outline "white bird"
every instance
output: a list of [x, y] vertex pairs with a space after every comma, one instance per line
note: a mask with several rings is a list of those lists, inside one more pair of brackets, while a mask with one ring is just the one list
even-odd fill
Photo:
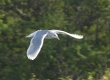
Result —
[[75, 38], [80, 39], [84, 38], [83, 37], [83, 35], [71, 34], [67, 32], [59, 30], [38, 30], [34, 32], [27, 36], [25, 37], [32, 37], [32, 38], [30, 42], [29, 48], [27, 50], [27, 55], [28, 59], [33, 60], [36, 58], [42, 47], [43, 46], [44, 38], [47, 39], [57, 38], [59, 41], [59, 38], [57, 34], [63, 34], [68, 35]]

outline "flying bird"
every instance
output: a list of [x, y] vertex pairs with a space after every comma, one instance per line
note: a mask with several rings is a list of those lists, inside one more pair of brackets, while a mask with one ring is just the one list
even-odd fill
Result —
[[38, 30], [32, 33], [25, 37], [29, 38], [27, 37], [32, 37], [31, 42], [30, 40], [30, 44], [27, 50], [27, 55], [28, 59], [33, 60], [36, 58], [41, 49], [43, 45], [44, 39], [50, 39], [55, 38], [59, 40], [59, 38], [57, 34], [62, 34], [67, 35], [73, 37], [77, 39], [82, 39], [83, 37], [83, 35], [72, 34], [64, 31], [58, 30]]

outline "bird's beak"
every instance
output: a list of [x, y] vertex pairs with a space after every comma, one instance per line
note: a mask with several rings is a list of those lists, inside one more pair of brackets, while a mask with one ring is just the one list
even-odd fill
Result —
[[59, 37], [56, 39], [60, 40]]

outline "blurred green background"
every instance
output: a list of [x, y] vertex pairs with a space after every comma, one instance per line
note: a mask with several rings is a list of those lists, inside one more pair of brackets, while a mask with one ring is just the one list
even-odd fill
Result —
[[[0, 0], [0, 80], [110, 80], [110, 0]], [[63, 30], [68, 32], [77, 34], [84, 35], [84, 38], [81, 40], [75, 39], [68, 36], [60, 35], [59, 34], [60, 40], [60, 41], [54, 39], [46, 40], [45, 38], [44, 44], [40, 53], [34, 61], [29, 60], [26, 55], [26, 52], [30, 42], [31, 38], [26, 38], [24, 37], [35, 31], [40, 29], [56, 29]]]

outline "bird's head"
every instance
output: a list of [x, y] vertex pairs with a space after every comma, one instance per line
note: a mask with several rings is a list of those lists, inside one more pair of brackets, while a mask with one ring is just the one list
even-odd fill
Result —
[[55, 32], [54, 34], [53, 32], [52, 37], [57, 39], [60, 40], [57, 34]]

